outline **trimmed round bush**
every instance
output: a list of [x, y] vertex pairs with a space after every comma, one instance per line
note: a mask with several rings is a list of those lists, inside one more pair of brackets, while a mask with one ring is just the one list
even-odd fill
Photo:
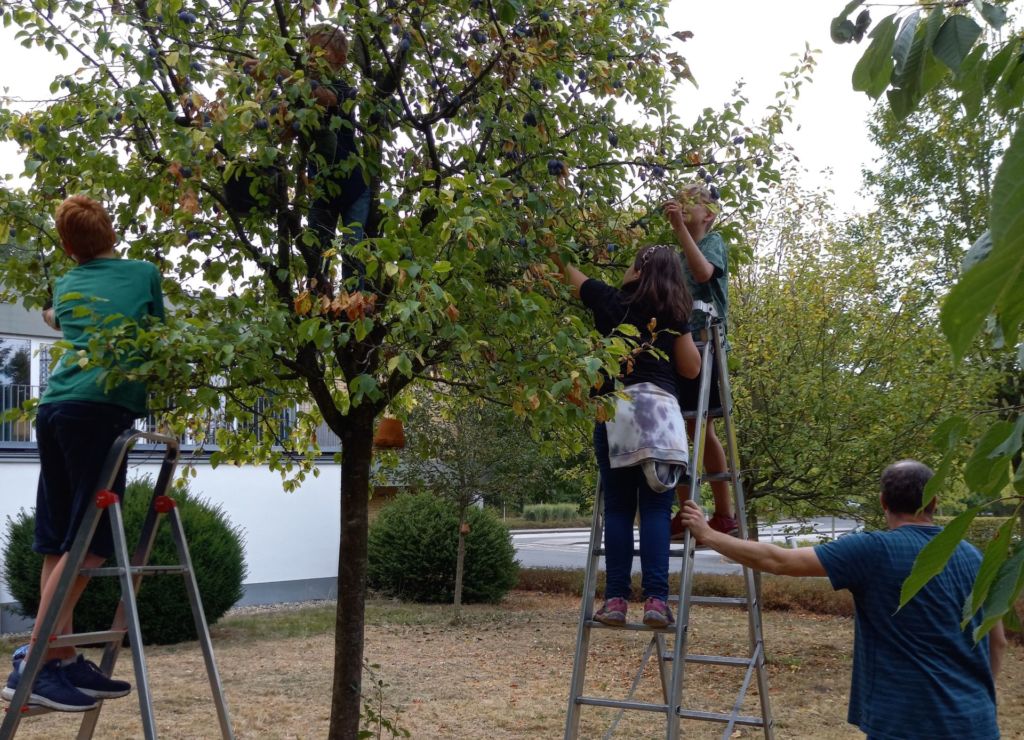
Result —
[[[199, 499], [187, 490], [178, 489], [173, 494], [185, 532], [207, 622], [212, 625], [241, 598], [246, 574], [243, 539], [239, 530], [231, 526], [221, 508]], [[182, 574], [146, 575], [136, 595], [144, 643], [149, 644], [169, 644], [197, 639], [197, 634]], [[35, 514], [22, 510], [15, 518], [9, 518], [2, 545], [4, 561], [3, 577], [10, 592], [19, 603], [21, 615], [34, 618], [39, 605], [39, 582], [43, 556], [32, 551], [35, 521]], [[99, 577], [92, 579], [74, 612], [75, 632], [109, 630], [120, 598], [119, 578]], [[129, 482], [122, 504], [129, 554], [134, 551], [152, 495], [152, 479], [143, 478]], [[179, 563], [168, 520], [160, 521], [149, 565], [171, 565]], [[106, 565], [116, 564], [112, 555]]]
[[[458, 511], [454, 503], [429, 493], [407, 494], [400, 495], [382, 511], [370, 530], [368, 544], [368, 579], [371, 587], [405, 600], [442, 603], [454, 601], [459, 524]], [[515, 585], [518, 568], [510, 535], [507, 529], [492, 512], [472, 507], [466, 512], [470, 531], [466, 538], [462, 599], [464, 603], [497, 602]]]

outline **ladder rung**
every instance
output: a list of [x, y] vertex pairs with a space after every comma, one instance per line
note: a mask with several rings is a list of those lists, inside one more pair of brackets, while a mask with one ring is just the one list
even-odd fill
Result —
[[[730, 597], [708, 596], [691, 596], [690, 599], [691, 604], [695, 604], [711, 606], [734, 606], [747, 607], [749, 600], [745, 597]], [[678, 603], [679, 598], [676, 594], [669, 597], [669, 603]]]
[[[169, 574], [183, 574], [189, 571], [184, 565], [168, 565], [164, 566], [148, 565], [146, 566], [132, 566], [127, 569], [132, 574], [150, 575]], [[80, 571], [81, 575], [90, 577], [109, 576], [120, 576], [124, 570], [117, 566], [111, 566], [109, 567], [83, 569]]]
[[733, 477], [732, 472], [722, 472], [718, 473], [706, 473], [701, 476], [701, 481], [703, 482], [732, 481]]
[[103, 631], [70, 634], [53, 637], [48, 643], [48, 647], [78, 646], [82, 645], [103, 644], [108, 644], [113, 642], [122, 640], [127, 633], [127, 630], [109, 630]]
[[[685, 548], [670, 549], [669, 552], [669, 557], [678, 557], [676, 558], [686, 557], [686, 552]], [[595, 555], [602, 556], [606, 555], [606, 548], [597, 548], [594, 552]], [[641, 554], [639, 549], [633, 549], [633, 557], [640, 557]]]
[[764, 723], [761, 717], [741, 715], [735, 715], [728, 713], [706, 712], [679, 708], [676, 710], [678, 715], [682, 718], [687, 719], [727, 723], [731, 721], [738, 725], [761, 727]]
[[[31, 704], [24, 704], [21, 710], [21, 716], [24, 717], [36, 716], [50, 713], [56, 710], [54, 710], [43, 706]], [[5, 713], [9, 711], [9, 706], [4, 708]]]
[[677, 630], [674, 623], [664, 628], [660, 628], [650, 627], [641, 623], [629, 623], [619, 626], [608, 625], [594, 620], [589, 620], [585, 623], [588, 628], [617, 630], [638, 631], [648, 632], [673, 633]]
[[602, 698], [581, 696], [576, 698], [576, 703], [586, 705], [625, 709], [634, 710], [667, 713], [669, 709], [668, 705], [645, 702], [622, 700], [606, 699]]
[[746, 658], [727, 656], [717, 656], [692, 654], [686, 656], [685, 661], [693, 663], [715, 665], [722, 665], [742, 667], [748, 667], [751, 662], [751, 658]]

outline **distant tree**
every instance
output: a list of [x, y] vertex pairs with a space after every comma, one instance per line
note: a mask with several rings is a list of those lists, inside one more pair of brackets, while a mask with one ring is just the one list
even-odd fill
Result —
[[954, 367], [935, 320], [936, 301], [929, 287], [930, 273], [901, 267], [897, 281], [884, 226], [867, 220], [839, 223], [825, 193], [802, 193], [790, 177], [764, 227], [755, 260], [737, 271], [731, 303], [735, 403], [745, 492], [757, 515], [771, 517], [831, 514], [878, 518], [876, 482], [883, 468], [895, 459], [922, 454], [939, 419], [980, 402], [993, 387], [993, 374], [976, 366]]
[[[1024, 342], [1020, 342], [1024, 318], [1024, 196], [1024, 130], [1018, 118], [1024, 98], [1024, 40], [1019, 33], [1006, 33], [1012, 2], [954, 1], [901, 7], [874, 24], [866, 7], [851, 19], [864, 0], [851, 0], [831, 23], [832, 39], [838, 43], [871, 39], [853, 73], [853, 87], [877, 99], [884, 93], [895, 119], [905, 122], [933, 90], [957, 99], [960, 119], [1016, 120], [993, 178], [987, 228], [967, 252], [959, 278], [944, 299], [940, 314], [941, 324], [954, 357], [959, 361], [972, 354], [977, 336], [987, 329], [995, 344], [1016, 347], [1016, 365], [1024, 369]], [[964, 478], [971, 490], [988, 501], [1011, 505], [1021, 521], [1010, 518], [986, 551], [972, 594], [963, 611], [966, 619], [983, 607], [986, 617], [975, 636], [983, 636], [999, 619], [1020, 630], [1013, 606], [1024, 588], [1024, 537], [1012, 538], [1015, 525], [1024, 535], [1024, 462], [1021, 455], [1024, 426], [1024, 408], [1008, 408], [976, 438], [964, 468]], [[986, 507], [974, 505], [957, 518], [921, 554], [903, 588], [903, 604], [943, 568], [972, 519]], [[967, 419], [957, 415], [941, 423], [934, 436], [946, 453], [926, 491], [926, 499], [943, 489], [964, 447], [973, 436]]]

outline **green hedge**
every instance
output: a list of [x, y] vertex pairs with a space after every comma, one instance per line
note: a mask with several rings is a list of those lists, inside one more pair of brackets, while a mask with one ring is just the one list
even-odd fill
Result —
[[523, 511], [523, 518], [532, 522], [555, 522], [574, 521], [579, 518], [578, 505], [570, 503], [547, 503], [541, 504], [525, 505]]
[[[451, 502], [429, 493], [405, 494], [399, 496], [382, 511], [370, 529], [368, 544], [368, 579], [371, 587], [401, 598], [421, 602], [448, 602], [453, 601], [458, 541], [459, 520], [456, 506]], [[472, 507], [466, 512], [470, 531], [466, 538], [462, 599], [464, 603], [483, 602], [498, 602], [515, 584], [518, 566], [514, 558], [514, 550], [508, 530], [492, 512]]]
[[[241, 598], [246, 574], [243, 539], [238, 529], [232, 527], [221, 509], [199, 499], [186, 489], [175, 492], [174, 496], [186, 535], [207, 622], [213, 624]], [[145, 576], [137, 595], [137, 600], [144, 642], [148, 644], [169, 644], [196, 639], [197, 635], [182, 575]], [[32, 551], [35, 521], [34, 514], [22, 510], [15, 518], [9, 517], [2, 545], [4, 559], [3, 578], [25, 617], [35, 617], [39, 602], [39, 581], [43, 557]], [[120, 597], [119, 578], [93, 578], [74, 612], [75, 631], [82, 632], [109, 629]], [[122, 507], [129, 550], [134, 550], [152, 494], [153, 483], [148, 477], [128, 483]], [[149, 564], [168, 565], [179, 562], [168, 522], [162, 521]]]
[[[979, 516], [974, 518], [966, 534], [966, 539], [984, 552], [988, 544], [992, 540], [1000, 526], [1006, 522], [1009, 517]], [[947, 525], [954, 517], [935, 517], [935, 523], [941, 526]], [[1022, 534], [1020, 524], [1014, 529], [1018, 537]]]

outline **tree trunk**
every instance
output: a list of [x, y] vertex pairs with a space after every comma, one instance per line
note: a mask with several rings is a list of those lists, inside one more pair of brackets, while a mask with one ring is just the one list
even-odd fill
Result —
[[467, 532], [466, 511], [465, 506], [460, 509], [459, 536], [457, 554], [456, 572], [454, 592], [454, 605], [453, 622], [458, 623], [461, 618], [462, 592], [463, 585], [465, 550], [465, 537]]
[[338, 593], [336, 613], [334, 667], [329, 738], [333, 740], [356, 740], [359, 730], [361, 706], [361, 676], [363, 663], [365, 602], [366, 596], [368, 507], [374, 414], [368, 407], [353, 409], [341, 434], [341, 525], [338, 570]]

